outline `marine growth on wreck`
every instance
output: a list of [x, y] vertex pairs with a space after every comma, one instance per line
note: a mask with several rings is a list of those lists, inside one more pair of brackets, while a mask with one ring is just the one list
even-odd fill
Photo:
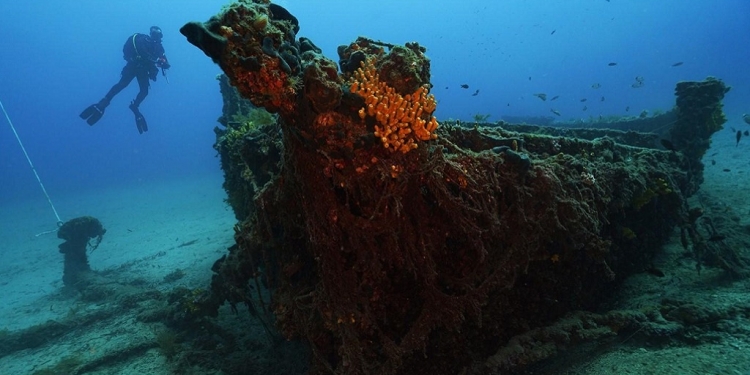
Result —
[[[326, 58], [310, 39], [298, 36], [298, 20], [280, 6], [257, 0], [234, 3], [206, 22], [189, 22], [181, 30], [187, 39], [220, 66], [226, 76], [220, 80], [226, 108], [217, 138], [229, 201], [240, 223], [235, 228], [236, 245], [214, 265], [213, 283], [193, 312], [212, 315], [223, 302], [273, 314], [275, 328], [290, 340], [302, 340], [311, 350], [311, 374], [488, 374], [516, 370], [553, 355], [517, 338], [551, 324], [573, 311], [595, 311], [626, 276], [649, 267], [655, 250], [678, 227], [694, 245], [704, 241], [686, 202], [702, 181], [701, 157], [708, 147], [708, 138], [723, 125], [720, 102], [727, 89], [719, 79], [678, 84], [676, 95], [679, 113], [670, 135], [676, 151], [642, 147], [643, 139], [617, 131], [590, 131], [588, 137], [530, 131], [510, 125], [464, 127], [442, 122], [433, 116], [437, 104], [430, 92], [430, 64], [425, 47], [415, 42], [401, 46], [362, 37], [338, 47], [339, 62]], [[589, 338], [610, 333], [632, 324], [637, 317], [612, 313], [580, 318], [595, 323]], [[253, 108], [276, 115], [275, 121], [252, 125], [231, 120]], [[550, 347], [563, 344], [547, 336]], [[268, 287], [270, 300], [259, 291]]]

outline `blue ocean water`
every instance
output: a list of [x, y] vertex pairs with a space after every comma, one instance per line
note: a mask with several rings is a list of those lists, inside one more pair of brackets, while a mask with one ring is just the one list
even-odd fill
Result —
[[[211, 263], [222, 255], [231, 237], [231, 214], [223, 206], [210, 211], [209, 199], [220, 205], [221, 196], [204, 193], [208, 185], [219, 191], [222, 177], [213, 144], [222, 104], [216, 79], [221, 70], [177, 31], [187, 21], [205, 21], [227, 3], [222, 0], [104, 2], [89, 0], [61, 1], [39, 0], [23, 2], [3, 1], [0, 5], [0, 35], [5, 36], [0, 48], [0, 99], [53, 202], [66, 202], [58, 206], [63, 220], [88, 213], [102, 218], [109, 230], [101, 249], [91, 257], [93, 268], [116, 267], [143, 255], [175, 249], [158, 264], [164, 274], [177, 266], [203, 269], [207, 280]], [[743, 0], [599, 0], [397, 1], [357, 2], [338, 0], [300, 1], [290, 0], [279, 2], [300, 20], [300, 36], [311, 38], [330, 59], [337, 60], [336, 47], [362, 36], [397, 44], [415, 41], [426, 47], [431, 61], [433, 91], [439, 102], [436, 117], [473, 121], [474, 115], [488, 115], [491, 122], [506, 116], [552, 116], [561, 121], [669, 110], [674, 105], [673, 87], [680, 80], [700, 80], [712, 75], [733, 87], [724, 100], [728, 128], [745, 126], [740, 116], [750, 112], [750, 43], [750, 2]], [[90, 127], [77, 114], [100, 99], [118, 79], [124, 63], [121, 46], [132, 33], [146, 33], [153, 24], [165, 31], [163, 43], [172, 68], [154, 82], [141, 110], [148, 120], [149, 132], [139, 135], [128, 105], [139, 90], [135, 81], [113, 100], [102, 120]], [[0, 226], [17, 228], [27, 236], [55, 223], [45, 199], [7, 120], [0, 116]], [[146, 212], [158, 220], [149, 231], [118, 218], [138, 215], [140, 200], [182, 197], [185, 205]], [[26, 286], [43, 294], [59, 288], [59, 269], [31, 263], [21, 270], [28, 273], [58, 272], [36, 285], [31, 277]], [[57, 239], [48, 237], [25, 247], [0, 248], [0, 256], [22, 251], [34, 254], [57, 250]], [[179, 253], [196, 239], [213, 246], [194, 263], [179, 264], [200, 255]], [[178, 217], [188, 217], [183, 232], [159, 231]], [[735, 159], [744, 156], [726, 132], [718, 134]], [[101, 203], [102, 211], [80, 210], [72, 202], [88, 197], [87, 209]], [[14, 209], [26, 203], [36, 208], [27, 216], [19, 217]], [[216, 222], [223, 240], [204, 226]], [[183, 190], [171, 181], [197, 181]], [[709, 170], [707, 180], [726, 174]], [[534, 95], [545, 93], [545, 101]], [[0, 320], [0, 331], [8, 323]]]
[[[476, 114], [489, 114], [491, 122], [505, 115], [552, 116], [551, 108], [561, 113], [561, 120], [627, 114], [672, 108], [674, 84], [680, 80], [699, 80], [711, 75], [722, 79], [734, 88], [725, 99], [726, 111], [731, 120], [750, 110], [750, 70], [746, 69], [750, 54], [746, 38], [750, 29], [750, 3], [742, 0], [705, 1], [583, 0], [556, 2], [541, 0], [436, 2], [386, 0], [369, 5], [336, 0], [311, 2], [293, 1], [282, 2], [301, 22], [300, 36], [309, 37], [336, 61], [336, 47], [354, 40], [359, 35], [394, 43], [417, 41], [427, 48], [432, 62], [433, 92], [439, 100], [437, 117], [470, 120]], [[220, 115], [221, 103], [215, 78], [220, 69], [181, 36], [177, 29], [190, 19], [204, 21], [219, 10], [225, 1], [196, 1], [162, 2], [149, 1], [105, 2], [83, 0], [67, 2], [50, 1], [4, 2], [0, 7], [0, 30], [5, 39], [1, 50], [0, 98], [52, 196], [130, 182], [218, 172], [218, 162], [211, 147], [216, 117]], [[151, 127], [147, 134], [139, 135], [127, 106], [138, 90], [135, 82], [116, 97], [101, 121], [91, 128], [76, 115], [87, 106], [98, 101], [117, 80], [124, 64], [121, 51], [124, 40], [135, 31], [145, 33], [154, 24], [164, 29], [164, 46], [173, 68], [168, 71], [169, 84], [160, 75], [141, 108]], [[0, 203], [22, 199], [39, 199], [41, 193], [5, 118], [0, 129]], [[536, 92], [560, 97], [553, 102], [538, 100]], [[645, 79], [643, 87], [631, 88], [636, 76]]]

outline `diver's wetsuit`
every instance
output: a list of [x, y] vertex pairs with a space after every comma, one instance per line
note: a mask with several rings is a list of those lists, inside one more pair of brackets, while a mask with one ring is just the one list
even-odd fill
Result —
[[149, 80], [156, 81], [159, 68], [168, 69], [170, 66], [166, 59], [165, 52], [160, 39], [154, 38], [145, 34], [136, 33], [129, 37], [123, 47], [123, 56], [127, 63], [122, 70], [120, 80], [108, 92], [100, 102], [89, 107], [81, 113], [81, 117], [87, 119], [88, 125], [94, 125], [101, 117], [113, 98], [121, 91], [131, 83], [134, 78], [138, 80], [139, 91], [136, 97], [131, 103], [129, 107], [136, 117], [136, 124], [140, 133], [148, 130], [146, 122], [138, 107], [148, 94]]

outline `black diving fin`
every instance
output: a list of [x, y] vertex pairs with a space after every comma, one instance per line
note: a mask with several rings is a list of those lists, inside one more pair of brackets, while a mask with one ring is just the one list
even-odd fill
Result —
[[100, 120], [104, 113], [105, 106], [103, 106], [100, 104], [93, 104], [85, 109], [79, 116], [83, 119], [86, 120], [89, 125], [93, 125]]
[[135, 119], [136, 125], [140, 134], [142, 134], [147, 131], [148, 131], [148, 128], [147, 123], [144, 117], [140, 112], [137, 106], [133, 103], [131, 103], [129, 107], [134, 114], [135, 115]]

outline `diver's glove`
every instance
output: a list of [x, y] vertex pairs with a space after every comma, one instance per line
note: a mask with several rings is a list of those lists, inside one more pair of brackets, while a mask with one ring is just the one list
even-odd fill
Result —
[[156, 62], [157, 67], [158, 67], [164, 70], [168, 69], [172, 66], [168, 63], [168, 61], [165, 55], [160, 57], [159, 57]]

